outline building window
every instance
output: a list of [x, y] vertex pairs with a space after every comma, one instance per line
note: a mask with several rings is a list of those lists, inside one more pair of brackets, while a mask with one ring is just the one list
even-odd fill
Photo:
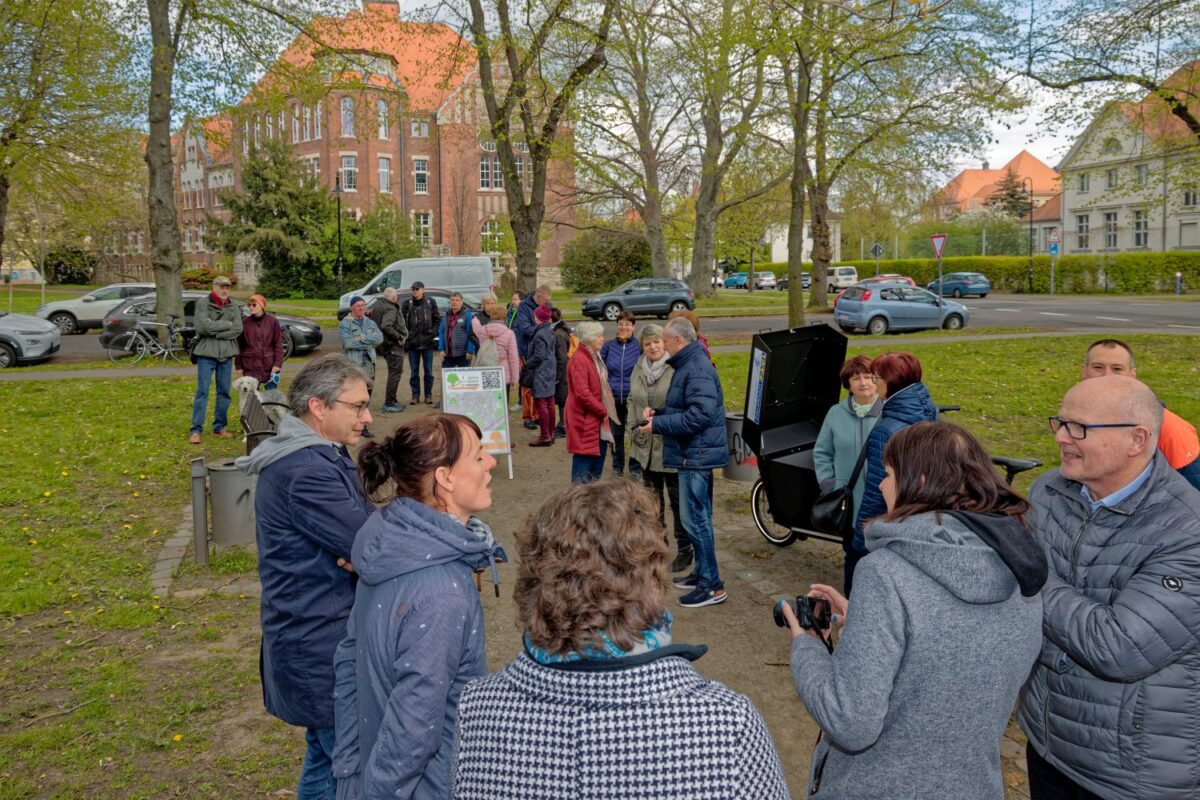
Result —
[[302, 159], [302, 168], [301, 166], [302, 177], [315, 183], [320, 181], [320, 160], [319, 156]]
[[300, 109], [299, 105], [293, 105], [292, 108], [291, 133], [291, 140], [293, 144], [300, 141], [299, 135], [300, 129]]
[[499, 222], [494, 219], [490, 219], [484, 221], [481, 227], [481, 248], [483, 253], [492, 253], [499, 252], [501, 236], [501, 230]]
[[278, 131], [280, 140], [286, 139], [285, 114], [283, 110], [277, 111]]
[[1076, 215], [1077, 248], [1083, 250], [1089, 249], [1089, 219], [1090, 215], [1086, 214]]
[[303, 120], [302, 124], [303, 136], [302, 141], [308, 141], [312, 138], [311, 134], [312, 128], [312, 109], [307, 106], [303, 106]]
[[391, 161], [390, 157], [379, 157], [379, 187], [381, 192], [391, 192]]
[[488, 156], [480, 156], [479, 162], [480, 172], [480, 189], [491, 189], [491, 158]]
[[513, 143], [514, 150], [518, 152], [525, 153], [529, 153], [529, 148], [527, 143], [522, 140], [518, 140]]
[[1106, 170], [1106, 188], [1110, 190], [1118, 188], [1118, 170], [1114, 168]]
[[341, 185], [343, 190], [349, 192], [357, 191], [357, 173], [356, 156], [341, 156]]
[[322, 130], [323, 108], [322, 103], [318, 102], [313, 113], [313, 131], [312, 135], [314, 139], [322, 139]]
[[248, 120], [243, 120], [242, 131], [242, 150], [244, 156], [248, 153], [250, 132]]
[[187, 161], [192, 162], [196, 161], [196, 146], [194, 141], [189, 141], [187, 147]]
[[416, 119], [410, 121], [410, 136], [414, 138], [424, 138], [429, 136], [429, 122], [425, 120], [414, 120]]
[[1134, 210], [1134, 247], [1140, 248], [1144, 248], [1148, 247], [1148, 213], [1143, 210]]
[[414, 194], [428, 194], [428, 159], [413, 159], [414, 181]]
[[480, 140], [480, 148], [487, 152], [496, 152], [497, 147], [495, 142], [490, 139], [486, 140]]
[[352, 98], [345, 96], [340, 100], [341, 118], [341, 137], [355, 137], [354, 128], [354, 103]]
[[253, 141], [256, 147], [261, 142], [261, 119], [256, 115], [253, 122]]
[[206, 226], [202, 223], [199, 227], [197, 232], [196, 245], [197, 250], [201, 252], [206, 252], [207, 250], [205, 239], [206, 233]]
[[386, 141], [389, 137], [389, 110], [386, 101], [380, 99], [377, 104], [378, 128], [378, 138]]
[[1200, 192], [1195, 184], [1185, 187], [1183, 194], [1183, 206], [1189, 208], [1193, 208], [1197, 206], [1200, 199]]
[[1104, 212], [1105, 249], [1115, 249], [1118, 245], [1118, 216], [1117, 212]]
[[1138, 186], [1143, 186], [1147, 185], [1149, 178], [1149, 166], [1144, 164], [1135, 166], [1135, 178]]
[[492, 183], [494, 189], [504, 189], [504, 182], [499, 157], [493, 157], [492, 162]]
[[515, 172], [521, 180], [524, 188], [529, 189], [532, 184], [532, 159], [521, 155], [515, 155]]
[[265, 115], [266, 136], [269, 140], [275, 138], [275, 117], [269, 113]]
[[431, 242], [431, 214], [427, 212], [415, 212], [413, 218], [414, 238], [424, 247], [428, 247]]
[[1089, 173], [1081, 172], [1078, 177], [1077, 191], [1080, 193], [1087, 193], [1090, 189], [1090, 177]]

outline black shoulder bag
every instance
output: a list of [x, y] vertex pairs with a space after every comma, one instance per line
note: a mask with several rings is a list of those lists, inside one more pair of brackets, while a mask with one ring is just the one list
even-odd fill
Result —
[[825, 533], [847, 537], [852, 534], [855, 518], [853, 490], [865, 463], [867, 452], [867, 445], [865, 441], [852, 474], [847, 483], [843, 486], [821, 494], [814, 503], [811, 512], [811, 523], [813, 528]]

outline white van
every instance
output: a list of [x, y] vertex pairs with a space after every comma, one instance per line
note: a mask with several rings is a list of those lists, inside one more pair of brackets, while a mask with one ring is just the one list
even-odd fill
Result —
[[827, 272], [828, 288], [845, 288], [858, 283], [859, 279], [856, 267], [852, 266], [840, 266], [836, 267], [830, 267]]
[[484, 295], [494, 291], [492, 263], [490, 258], [482, 256], [452, 256], [408, 259], [394, 262], [386, 267], [364, 287], [350, 291], [340, 297], [338, 312], [339, 319], [348, 313], [350, 299], [357, 295], [369, 300], [373, 296], [381, 294], [386, 288], [394, 288], [399, 291], [409, 289], [414, 281], [421, 281], [429, 288], [438, 288], [460, 292], [465, 296], [477, 301]]

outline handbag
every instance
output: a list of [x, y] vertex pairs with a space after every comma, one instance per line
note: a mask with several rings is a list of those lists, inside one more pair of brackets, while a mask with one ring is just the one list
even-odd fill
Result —
[[852, 474], [844, 486], [820, 494], [813, 505], [810, 517], [812, 527], [820, 532], [848, 537], [852, 534], [855, 520], [855, 513], [853, 495], [853, 488], [864, 466], [868, 447], [864, 443]]

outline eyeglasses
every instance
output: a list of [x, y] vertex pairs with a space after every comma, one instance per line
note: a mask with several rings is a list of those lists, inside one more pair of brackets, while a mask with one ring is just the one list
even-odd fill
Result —
[[1122, 428], [1137, 427], [1137, 423], [1122, 423], [1088, 424], [1063, 419], [1057, 416], [1048, 417], [1052, 432], [1056, 434], [1061, 429], [1065, 427], [1070, 438], [1078, 440], [1086, 439], [1089, 430], [1100, 428]]
[[362, 416], [369, 408], [369, 401], [358, 403], [352, 403], [338, 399], [333, 402], [347, 406], [355, 410], [357, 416]]
[[249, 301], [248, 304], [249, 307], [258, 307], [259, 305], [257, 302], [253, 301]]

